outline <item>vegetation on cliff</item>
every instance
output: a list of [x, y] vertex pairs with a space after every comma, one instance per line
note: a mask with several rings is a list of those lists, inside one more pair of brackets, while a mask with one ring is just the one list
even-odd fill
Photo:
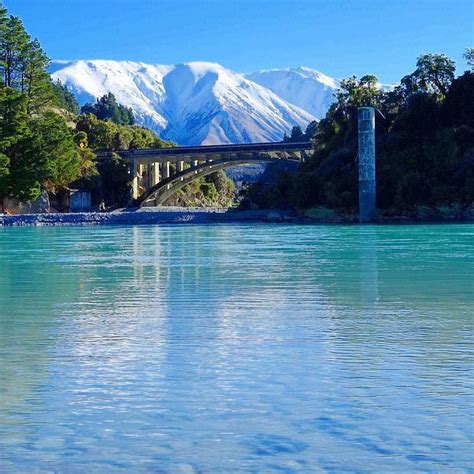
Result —
[[94, 104], [87, 103], [81, 107], [81, 114], [92, 114], [101, 120], [110, 120], [120, 125], [135, 125], [135, 118], [132, 109], [124, 106], [116, 101], [115, 95], [109, 92], [100, 98], [97, 98], [96, 103]]
[[[380, 90], [376, 76], [352, 77], [342, 81], [335, 102], [314, 129], [314, 156], [295, 173], [282, 173], [273, 185], [264, 188], [250, 187], [243, 205], [265, 207], [294, 207], [299, 208], [326, 207], [346, 212], [358, 212], [357, 135], [357, 106], [375, 106], [382, 114], [376, 114], [377, 185], [377, 200], [379, 209], [386, 215], [415, 213], [419, 208], [436, 208], [447, 206], [470, 207], [474, 201], [474, 88], [473, 49], [466, 51], [465, 57], [471, 69], [455, 79], [455, 63], [443, 54], [427, 54], [419, 57], [414, 72], [403, 77], [398, 86], [388, 91]], [[293, 133], [300, 135], [301, 130]]]

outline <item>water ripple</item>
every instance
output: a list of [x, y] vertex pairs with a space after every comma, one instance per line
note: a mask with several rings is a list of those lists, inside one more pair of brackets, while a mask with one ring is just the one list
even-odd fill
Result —
[[0, 229], [0, 472], [172, 472], [469, 472], [474, 464], [472, 445], [474, 438], [474, 319], [474, 226], [366, 226], [212, 225], [204, 226], [96, 227]]

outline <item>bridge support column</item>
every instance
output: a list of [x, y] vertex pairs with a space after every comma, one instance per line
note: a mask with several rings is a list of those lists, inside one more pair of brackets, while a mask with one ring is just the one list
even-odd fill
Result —
[[[184, 171], [184, 161], [182, 160], [178, 160], [176, 166], [176, 172], [179, 173], [183, 171]], [[181, 178], [181, 182], [183, 179], [184, 178]]]
[[138, 199], [139, 187], [139, 166], [138, 162], [135, 158], [131, 157], [129, 165], [130, 187], [130, 196], [132, 200]]
[[[167, 179], [170, 178], [170, 162], [168, 161], [164, 161], [163, 164], [163, 179]], [[169, 189], [169, 187], [171, 186], [167, 185], [167, 189]]]
[[154, 162], [152, 165], [151, 184], [153, 186], [159, 183], [160, 181], [160, 173], [159, 164], [158, 162]]
[[149, 190], [152, 186], [152, 165], [151, 163], [147, 163], [146, 166], [146, 189]]
[[375, 163], [375, 112], [373, 107], [358, 107], [358, 141], [359, 149], [358, 153], [359, 169], [359, 221], [363, 223], [374, 221], [376, 217], [376, 186]]
[[170, 163], [169, 161], [165, 161], [162, 163], [163, 169], [163, 179], [166, 179], [170, 177]]

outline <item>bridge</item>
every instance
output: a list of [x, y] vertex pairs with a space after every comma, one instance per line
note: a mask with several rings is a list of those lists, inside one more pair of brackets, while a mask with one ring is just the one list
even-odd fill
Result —
[[[140, 206], [161, 205], [176, 192], [194, 180], [220, 170], [239, 165], [266, 162], [288, 161], [293, 162], [304, 162], [310, 155], [313, 146], [310, 142], [292, 143], [275, 142], [277, 143], [260, 143], [250, 144], [197, 146], [126, 150], [117, 152], [129, 165], [130, 184], [132, 201]], [[113, 155], [109, 152], [98, 153], [97, 160], [108, 160]]]

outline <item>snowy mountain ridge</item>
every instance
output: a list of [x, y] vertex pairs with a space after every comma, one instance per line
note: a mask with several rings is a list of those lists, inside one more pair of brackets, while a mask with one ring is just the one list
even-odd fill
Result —
[[82, 106], [111, 91], [120, 103], [132, 108], [138, 123], [157, 131], [161, 136], [183, 145], [278, 141], [295, 125], [299, 125], [304, 129], [309, 122], [323, 117], [333, 100], [333, 92], [339, 84], [336, 80], [317, 71], [305, 67], [274, 70], [265, 70], [246, 75], [234, 72], [216, 63], [192, 62], [175, 65], [153, 65], [139, 62], [103, 60], [54, 61], [51, 68], [52, 80], [59, 80], [73, 92]]

